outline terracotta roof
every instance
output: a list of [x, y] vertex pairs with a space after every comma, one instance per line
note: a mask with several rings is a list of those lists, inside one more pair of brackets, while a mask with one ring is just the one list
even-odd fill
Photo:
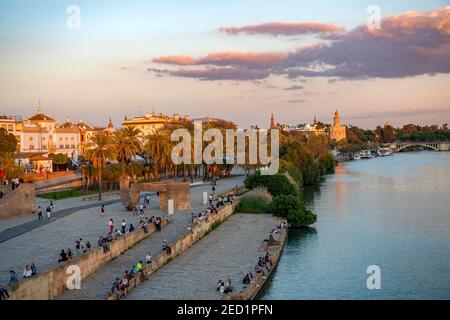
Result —
[[45, 161], [50, 160], [49, 158], [41, 155], [36, 155], [38, 156], [34, 156], [28, 159], [31, 161]]
[[33, 121], [55, 121], [54, 119], [42, 113], [38, 113], [32, 116], [33, 117], [28, 118], [28, 120]]
[[17, 153], [15, 156], [16, 159], [27, 159], [45, 154], [45, 152], [19, 152], [21, 153]]

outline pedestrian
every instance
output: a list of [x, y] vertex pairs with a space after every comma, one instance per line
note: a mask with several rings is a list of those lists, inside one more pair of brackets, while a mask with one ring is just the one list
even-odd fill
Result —
[[103, 217], [105, 212], [104, 205], [101, 206], [101, 211], [100, 216]]
[[90, 253], [91, 249], [91, 245], [89, 241], [86, 241], [86, 245], [87, 251], [89, 251]]
[[80, 247], [81, 249], [80, 241], [76, 241], [75, 250], [76, 248], [76, 254], [79, 255], [80, 253]]
[[67, 255], [67, 254], [64, 250], [63, 248], [59, 256], [58, 263], [67, 261], [68, 260]]
[[122, 235], [125, 235], [126, 231], [126, 223], [124, 219], [123, 218], [121, 225], [121, 231]]
[[38, 208], [38, 220], [42, 220], [42, 209], [39, 205]]
[[10, 297], [8, 291], [4, 288], [0, 288], [0, 300], [6, 300]]
[[18, 282], [19, 281], [17, 275], [14, 270], [10, 270], [10, 277], [9, 284], [14, 284]]
[[27, 264], [25, 267], [23, 274], [23, 278], [25, 279], [26, 278], [30, 278], [32, 275], [32, 271], [30, 265]]
[[109, 234], [112, 235], [114, 228], [114, 223], [112, 218], [111, 217], [108, 223], [109, 225]]
[[213, 200], [213, 196], [212, 192], [209, 196], [209, 204], [212, 205]]
[[52, 211], [50, 206], [48, 206], [46, 210], [47, 218], [47, 219], [51, 219], [51, 213]]
[[37, 268], [34, 263], [31, 263], [30, 268], [31, 266], [32, 276], [37, 274], [38, 273]]

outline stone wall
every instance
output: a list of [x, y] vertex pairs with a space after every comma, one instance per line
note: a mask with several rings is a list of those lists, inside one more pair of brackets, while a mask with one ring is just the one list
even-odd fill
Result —
[[0, 201], [0, 219], [7, 218], [16, 217], [31, 214], [35, 211], [35, 189], [33, 183], [22, 183], [13, 191], [6, 194]]
[[[281, 230], [279, 239], [276, 245], [269, 246], [265, 240], [263, 243], [260, 252], [263, 257], [267, 251], [272, 255], [274, 264], [270, 272], [265, 276], [261, 273], [254, 275], [254, 281], [250, 284], [245, 287], [242, 291], [236, 294], [229, 294], [224, 296], [224, 300], [250, 300], [254, 299], [267, 280], [270, 276], [270, 275], [276, 267], [282, 252], [287, 235], [287, 230]], [[243, 277], [246, 275], [242, 275], [242, 279]], [[257, 262], [255, 260], [255, 265]]]
[[[64, 263], [59, 264], [55, 267], [47, 271], [8, 287], [9, 294], [11, 300], [50, 300], [61, 294], [67, 287], [66, 282], [71, 275], [68, 271], [68, 267], [74, 265], [79, 266], [81, 271], [81, 280], [89, 276], [136, 244], [156, 231], [155, 227], [152, 223], [146, 233], [141, 229], [126, 235], [110, 243], [110, 252], [104, 253], [102, 248], [95, 246], [91, 252], [82, 255]], [[162, 223], [162, 227], [166, 226], [169, 222], [169, 218], [163, 218]]]
[[[179, 237], [176, 241], [171, 244], [172, 255], [170, 256], [165, 252], [162, 253], [155, 258], [156, 267], [154, 270], [150, 264], [143, 267], [143, 271], [140, 276], [132, 279], [129, 283], [128, 291], [132, 290], [148, 277], [176, 257], [180, 255], [190, 247], [205, 236], [217, 226], [217, 224], [222, 222], [232, 215], [234, 212], [234, 208], [238, 201], [232, 204], [234, 205], [228, 204], [220, 208], [217, 214], [210, 215], [207, 220], [204, 221], [195, 226], [189, 231]], [[107, 300], [117, 300], [124, 296], [124, 292], [115, 292], [114, 294], [110, 293]]]

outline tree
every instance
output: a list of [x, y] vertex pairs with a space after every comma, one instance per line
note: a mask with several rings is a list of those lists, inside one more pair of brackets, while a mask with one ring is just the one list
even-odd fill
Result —
[[113, 143], [116, 149], [117, 157], [121, 165], [121, 175], [123, 179], [126, 175], [125, 165], [127, 160], [131, 162], [131, 169], [132, 167], [132, 159], [141, 151], [142, 147], [138, 137], [140, 130], [134, 127], [125, 127], [120, 130], [114, 133], [113, 139]]
[[3, 152], [1, 153], [0, 154], [0, 169], [3, 173], [5, 175], [6, 179], [11, 179], [23, 175], [23, 169], [16, 165], [15, 162], [15, 157], [13, 152]]
[[0, 153], [14, 153], [16, 150], [17, 142], [15, 136], [12, 134], [8, 133], [6, 129], [2, 128], [0, 128]]
[[325, 171], [327, 174], [331, 174], [335, 172], [335, 171], [336, 162], [333, 156], [329, 153], [324, 155], [319, 158], [319, 162], [323, 167]]
[[159, 130], [154, 133], [149, 134], [145, 137], [145, 141], [144, 148], [150, 158], [151, 157], [153, 160], [153, 169], [154, 179], [159, 180], [159, 168], [161, 164], [161, 159], [167, 154], [170, 149], [171, 144], [168, 133], [163, 130]]
[[269, 209], [274, 215], [286, 218], [292, 227], [299, 227], [308, 226], [316, 222], [317, 216], [305, 207], [298, 197], [291, 195], [279, 195], [274, 198], [270, 205]]
[[106, 164], [106, 161], [114, 157], [115, 151], [112, 145], [111, 137], [101, 131], [91, 137], [88, 146], [88, 150], [87, 154], [94, 167], [98, 170], [99, 192], [99, 200], [101, 200], [102, 186], [102, 172]]
[[57, 172], [59, 169], [59, 165], [63, 165], [68, 163], [69, 162], [69, 158], [64, 154], [60, 153], [56, 154], [49, 154], [49, 156], [52, 160], [52, 163], [56, 165], [57, 169]]
[[286, 176], [281, 174], [271, 175], [261, 175], [260, 173], [256, 173], [255, 175], [247, 177], [244, 182], [245, 187], [248, 189], [253, 189], [259, 187], [266, 187], [269, 192], [274, 196], [282, 194], [286, 194], [297, 195], [298, 193], [297, 189], [292, 185]]

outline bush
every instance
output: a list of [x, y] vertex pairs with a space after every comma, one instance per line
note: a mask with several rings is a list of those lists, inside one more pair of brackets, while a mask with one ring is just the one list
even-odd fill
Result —
[[322, 173], [321, 165], [312, 159], [309, 159], [306, 164], [303, 170], [304, 185], [314, 185], [319, 184]]
[[39, 194], [38, 197], [55, 200], [58, 200], [70, 198], [84, 196], [88, 194], [89, 193], [79, 190], [68, 190], [64, 191], [52, 192], [49, 193]]
[[324, 155], [319, 158], [319, 162], [323, 167], [326, 174], [331, 174], [335, 172], [335, 168], [336, 164], [334, 157], [329, 153]]
[[316, 222], [317, 216], [305, 207], [298, 197], [291, 195], [281, 195], [275, 197], [270, 205], [270, 210], [275, 216], [279, 216], [287, 219], [292, 227], [301, 227], [310, 225]]
[[241, 213], [266, 213], [270, 212], [270, 203], [268, 203], [261, 198], [243, 198], [236, 207], [234, 211]]
[[290, 183], [287, 177], [281, 174], [271, 175], [262, 175], [258, 173], [256, 175], [250, 176], [245, 179], [244, 184], [247, 189], [254, 189], [258, 187], [266, 187], [272, 196], [278, 196], [276, 195], [286, 194], [297, 195], [298, 193], [297, 189]]
[[283, 173], [287, 172], [295, 181], [299, 187], [303, 187], [303, 176], [302, 172], [299, 167], [292, 163], [284, 160], [280, 160], [280, 172]]
[[236, 212], [245, 213], [269, 213], [269, 206], [272, 200], [272, 195], [268, 192], [266, 188], [262, 187], [257, 188], [252, 190], [244, 196], [236, 207]]

